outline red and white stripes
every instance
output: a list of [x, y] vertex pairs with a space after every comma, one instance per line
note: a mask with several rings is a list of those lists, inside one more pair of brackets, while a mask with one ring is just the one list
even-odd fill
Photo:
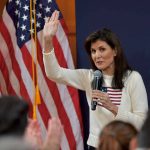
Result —
[[[37, 111], [37, 118], [40, 124], [42, 129], [43, 137], [44, 137], [46, 133], [47, 123], [49, 118], [54, 116], [58, 116], [64, 126], [64, 132], [63, 139], [61, 145], [61, 150], [84, 150], [83, 146], [82, 125], [81, 116], [79, 106], [79, 100], [77, 91], [74, 89], [63, 85], [57, 84], [48, 79], [45, 74], [43, 62], [42, 57], [42, 31], [37, 34], [38, 38], [37, 42], [38, 50], [37, 56], [38, 60], [37, 66], [38, 78], [38, 82], [41, 98], [42, 103], [38, 106]], [[31, 40], [29, 41], [20, 49], [17, 44], [16, 35], [16, 30], [10, 17], [5, 9], [3, 13], [2, 19], [0, 21], [0, 42], [1, 40], [0, 49], [0, 88], [2, 94], [11, 94], [21, 96], [25, 98], [29, 103], [31, 108], [34, 101], [35, 87], [33, 87], [32, 72], [32, 67], [31, 44]], [[64, 20], [61, 20], [60, 22], [58, 31], [54, 40], [54, 44], [56, 52], [59, 53], [58, 58], [57, 58], [60, 65], [64, 67], [73, 68], [73, 63], [70, 49], [66, 34], [62, 24], [64, 24]], [[32, 109], [30, 110], [30, 117], [32, 113]]]

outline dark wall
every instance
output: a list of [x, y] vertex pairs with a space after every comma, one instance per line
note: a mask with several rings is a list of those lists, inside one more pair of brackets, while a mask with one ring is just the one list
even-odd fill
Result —
[[[110, 0], [101, 1], [103, 0], [76, 0], [76, 7], [77, 41], [77, 58], [78, 68], [89, 68], [90, 64], [86, 53], [84, 49], [84, 41], [87, 35], [92, 32], [98, 29], [105, 27], [112, 29], [119, 37], [130, 65], [136, 70], [140, 72], [143, 78], [147, 91], [150, 100], [150, 11], [149, 7], [150, 5], [150, 1], [148, 0], [136, 1], [138, 0], [123, 0], [125, 1], [117, 0], [114, 1]], [[82, 104], [83, 106], [86, 104]], [[85, 112], [87, 111], [82, 110]]]

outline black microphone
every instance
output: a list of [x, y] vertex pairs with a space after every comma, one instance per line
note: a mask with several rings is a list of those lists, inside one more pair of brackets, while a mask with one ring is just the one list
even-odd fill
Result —
[[[94, 72], [94, 78], [92, 82], [92, 89], [95, 90], [99, 90], [101, 81], [102, 75], [101, 71], [97, 70]], [[92, 99], [91, 104], [91, 110], [96, 110], [97, 102], [96, 100]]]

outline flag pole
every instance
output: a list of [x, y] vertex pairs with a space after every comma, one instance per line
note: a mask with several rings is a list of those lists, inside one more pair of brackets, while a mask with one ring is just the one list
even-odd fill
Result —
[[[32, 57], [32, 67], [33, 75], [32, 73], [33, 81], [33, 91], [35, 91], [33, 99], [34, 100], [33, 105], [33, 119], [35, 119], [36, 121], [37, 117], [37, 105], [40, 104], [41, 104], [40, 95], [38, 83], [38, 63], [37, 58], [38, 60], [37, 53], [38, 55], [37, 48], [37, 37], [36, 22], [36, 0], [33, 0], [33, 3], [32, 0], [30, 0], [30, 29], [31, 39], [32, 43], [31, 41]], [[33, 13], [34, 23], [34, 29], [32, 25], [33, 21], [32, 17], [32, 13]], [[34, 55], [35, 57], [35, 66], [34, 63]]]

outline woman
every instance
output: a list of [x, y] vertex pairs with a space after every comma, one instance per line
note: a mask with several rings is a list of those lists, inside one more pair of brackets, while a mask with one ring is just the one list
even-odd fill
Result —
[[120, 121], [112, 121], [104, 127], [100, 135], [99, 139], [99, 143], [98, 150], [129, 150], [130, 148], [130, 144], [131, 140], [135, 138], [136, 137], [138, 132], [137, 131], [135, 127], [131, 124], [126, 122]]
[[[58, 26], [58, 22], [59, 12], [55, 11], [45, 24], [43, 32], [44, 40], [43, 58], [46, 72], [48, 78], [56, 82], [72, 86], [78, 89], [85, 91], [87, 99], [90, 109], [90, 132], [88, 140], [89, 149], [95, 149], [98, 145], [98, 140], [99, 134], [102, 128], [108, 123], [113, 120], [119, 119], [130, 122], [138, 128], [142, 125], [146, 113], [148, 108], [147, 100], [147, 96], [144, 84], [142, 79], [139, 73], [131, 70], [125, 58], [119, 41], [115, 34], [108, 29], [104, 29], [91, 34], [87, 38], [85, 43], [85, 47], [91, 59], [93, 65], [93, 69], [79, 69], [73, 70], [60, 67], [56, 59], [53, 46], [52, 39], [56, 33]], [[101, 87], [105, 87], [107, 90], [107, 92], [103, 92], [99, 90], [92, 90], [91, 84], [93, 80], [95, 70], [100, 70], [102, 73], [101, 83]], [[91, 101], [92, 99], [96, 100], [98, 105], [95, 111], [91, 110]]]

